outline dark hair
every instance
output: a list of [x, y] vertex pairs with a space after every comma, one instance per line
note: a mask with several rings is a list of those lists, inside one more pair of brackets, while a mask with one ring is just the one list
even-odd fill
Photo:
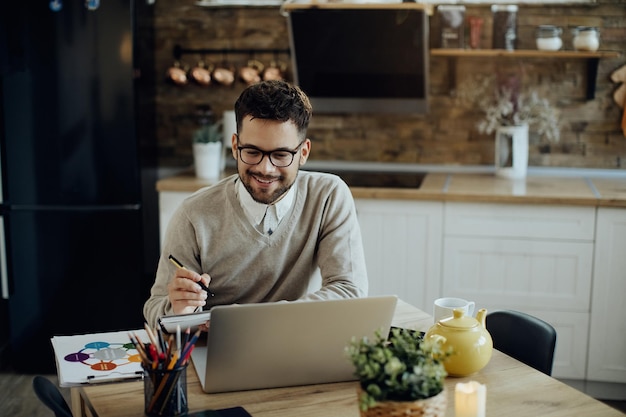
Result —
[[236, 123], [238, 132], [245, 115], [253, 118], [273, 120], [284, 122], [292, 121], [295, 125], [301, 138], [305, 138], [312, 111], [312, 107], [306, 94], [298, 87], [287, 82], [278, 80], [261, 81], [248, 87], [241, 94], [235, 104]]

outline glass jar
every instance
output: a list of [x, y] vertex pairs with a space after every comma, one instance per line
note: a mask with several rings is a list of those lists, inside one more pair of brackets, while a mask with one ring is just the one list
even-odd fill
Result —
[[491, 8], [493, 16], [493, 49], [499, 49], [514, 50], [517, 37], [517, 16], [518, 6], [514, 5], [492, 5]]
[[464, 48], [464, 39], [465, 29], [464, 25], [465, 19], [465, 6], [453, 5], [441, 5], [437, 7], [440, 20], [441, 28], [441, 48]]
[[562, 29], [559, 27], [551, 25], [539, 25], [536, 30], [536, 44], [538, 50], [553, 51], [557, 51], [561, 48], [563, 44], [561, 39]]
[[580, 51], [597, 51], [599, 47], [599, 30], [595, 27], [588, 27], [580, 26], [574, 30], [574, 34], [573, 45], [575, 50]]

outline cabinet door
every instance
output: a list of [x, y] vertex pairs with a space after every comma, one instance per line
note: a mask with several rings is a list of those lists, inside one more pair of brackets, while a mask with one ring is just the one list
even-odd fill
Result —
[[626, 210], [614, 208], [598, 208], [594, 271], [593, 294], [591, 312], [591, 318], [588, 365], [588, 379], [593, 380], [613, 382], [626, 382], [626, 309], [626, 258], [625, 254], [626, 242]]
[[593, 244], [586, 242], [569, 242], [488, 238], [446, 237], [444, 246], [443, 291], [444, 296], [455, 296], [475, 301], [477, 308], [486, 308], [490, 311], [505, 309], [522, 311], [541, 318], [554, 326], [557, 331], [557, 344], [552, 376], [564, 378], [584, 379], [587, 349]]
[[590, 303], [593, 243], [587, 242], [549, 241], [530, 239], [477, 238], [461, 237], [446, 237], [444, 245], [443, 284], [443, 292], [445, 296], [457, 296], [478, 302], [497, 303], [512, 309], [533, 309], [589, 313]]
[[434, 202], [389, 200], [356, 199], [358, 217], [362, 232], [369, 279], [370, 295], [394, 294], [425, 311], [431, 312], [434, 299], [440, 295], [440, 278], [442, 223], [442, 203]]
[[175, 211], [185, 199], [192, 195], [192, 192], [177, 192], [171, 191], [163, 192], [163, 191], [159, 193], [159, 216], [160, 238], [160, 242], [162, 245], [167, 226], [171, 217]]
[[456, 296], [475, 301], [477, 308], [485, 307], [490, 311], [505, 309], [519, 310], [538, 317], [553, 325], [558, 332], [553, 371], [555, 377], [585, 379], [592, 279], [595, 209], [591, 207], [575, 207], [489, 204], [447, 203], [445, 210], [445, 231], [443, 257], [443, 295]]
[[519, 238], [526, 238], [592, 241], [594, 237], [595, 217], [595, 207], [561, 206], [518, 204], [472, 203], [445, 203], [445, 234], [457, 236]]

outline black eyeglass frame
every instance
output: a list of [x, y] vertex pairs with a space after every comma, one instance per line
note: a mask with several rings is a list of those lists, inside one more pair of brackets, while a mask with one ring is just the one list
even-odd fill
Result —
[[[292, 165], [295, 158], [295, 155], [299, 152], [302, 145], [306, 142], [306, 138], [300, 142], [294, 150], [286, 149], [276, 149], [269, 151], [264, 151], [254, 146], [237, 146], [238, 151], [240, 160], [247, 165], [251, 165], [252, 166], [260, 164], [267, 155], [271, 164], [278, 168], [286, 168]], [[290, 153], [292, 157], [290, 162], [286, 165], [276, 165], [272, 158], [272, 152], [285, 152]], [[262, 154], [261, 159], [256, 163], [251, 163], [244, 161], [241, 150], [249, 149], [257, 151]], [[238, 144], [240, 140], [239, 135], [236, 132], [235, 134]]]

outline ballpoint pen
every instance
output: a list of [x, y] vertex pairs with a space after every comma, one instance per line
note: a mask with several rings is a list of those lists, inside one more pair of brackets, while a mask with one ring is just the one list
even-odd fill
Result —
[[[215, 295], [202, 281], [198, 281], [197, 283], [203, 290], [207, 292], [208, 296], [212, 297]], [[179, 268], [184, 269], [186, 269], [175, 257], [170, 254], [168, 258], [173, 264]]]

